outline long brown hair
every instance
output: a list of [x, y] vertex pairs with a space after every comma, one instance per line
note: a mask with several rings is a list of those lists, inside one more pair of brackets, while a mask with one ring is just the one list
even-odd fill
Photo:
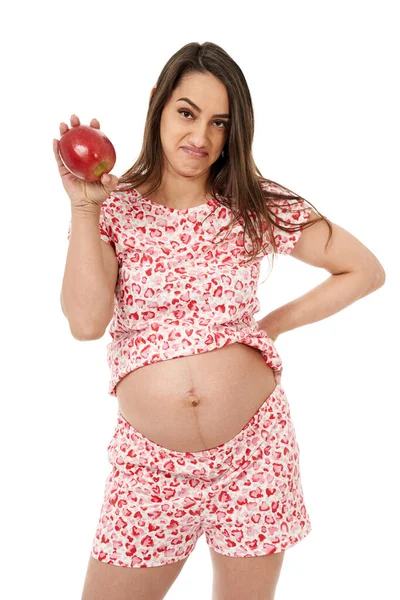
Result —
[[[189, 73], [211, 73], [225, 85], [229, 100], [229, 111], [231, 115], [231, 125], [228, 138], [223, 149], [223, 154], [212, 164], [207, 181], [207, 190], [219, 203], [228, 207], [233, 213], [229, 231], [238, 220], [244, 227], [244, 236], [249, 235], [252, 243], [252, 251], [249, 260], [253, 260], [265, 245], [265, 230], [275, 255], [277, 249], [271, 224], [285, 232], [294, 232], [307, 227], [318, 221], [325, 220], [330, 230], [330, 235], [327, 245], [332, 234], [332, 228], [329, 220], [315, 209], [313, 205], [308, 202], [321, 217], [317, 220], [290, 226], [280, 216], [277, 224], [275, 214], [269, 208], [276, 206], [274, 199], [306, 202], [305, 200], [287, 188], [263, 177], [256, 165], [252, 153], [252, 147], [254, 131], [254, 115], [250, 91], [241, 69], [231, 57], [219, 46], [210, 42], [202, 43], [190, 43], [184, 46], [173, 55], [164, 66], [156, 83], [157, 87], [150, 99], [145, 125], [142, 148], [138, 159], [119, 179], [118, 189], [127, 190], [136, 188], [149, 181], [155, 182], [153, 188], [146, 193], [150, 196], [162, 183], [163, 156], [160, 134], [160, 122], [163, 108], [174, 90], [178, 87], [183, 76]], [[277, 192], [267, 189], [270, 183], [275, 184], [281, 190]], [[293, 209], [298, 211], [299, 207], [290, 202]]]

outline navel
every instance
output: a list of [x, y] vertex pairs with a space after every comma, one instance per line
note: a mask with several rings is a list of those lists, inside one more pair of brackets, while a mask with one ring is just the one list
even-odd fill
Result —
[[200, 401], [199, 398], [195, 395], [189, 395], [189, 401], [192, 406], [198, 406]]

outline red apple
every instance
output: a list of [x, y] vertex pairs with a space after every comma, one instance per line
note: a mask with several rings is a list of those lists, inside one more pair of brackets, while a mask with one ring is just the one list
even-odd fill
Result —
[[115, 165], [116, 159], [116, 153], [113, 144], [100, 130], [90, 126], [82, 125], [72, 127], [62, 135], [59, 141], [59, 151], [61, 159], [66, 168], [74, 175], [79, 178], [88, 181], [99, 181], [103, 173], [109, 173]]

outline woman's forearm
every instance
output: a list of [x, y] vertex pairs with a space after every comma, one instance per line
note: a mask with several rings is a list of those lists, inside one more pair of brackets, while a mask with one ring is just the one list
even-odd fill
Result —
[[113, 308], [114, 294], [110, 288], [102, 255], [101, 242], [99, 231], [100, 208], [76, 209], [71, 206], [71, 234], [68, 249], [61, 293], [61, 300], [64, 313], [67, 317], [72, 335], [79, 340], [93, 339], [104, 331], [105, 323], [110, 320]]
[[333, 275], [319, 285], [300, 297], [276, 309], [257, 322], [260, 328], [264, 330], [275, 339], [281, 334], [307, 324], [317, 322], [338, 312], [363, 297], [368, 295], [383, 285], [382, 279], [372, 277], [370, 272], [353, 271], [352, 272]]

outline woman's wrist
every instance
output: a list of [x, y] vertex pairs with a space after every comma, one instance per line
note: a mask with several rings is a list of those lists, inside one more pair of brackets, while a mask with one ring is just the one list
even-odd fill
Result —
[[268, 315], [259, 321], [257, 321], [259, 328], [263, 330], [267, 333], [269, 338], [273, 341], [275, 341], [281, 333], [276, 326], [276, 321], [269, 320]]

